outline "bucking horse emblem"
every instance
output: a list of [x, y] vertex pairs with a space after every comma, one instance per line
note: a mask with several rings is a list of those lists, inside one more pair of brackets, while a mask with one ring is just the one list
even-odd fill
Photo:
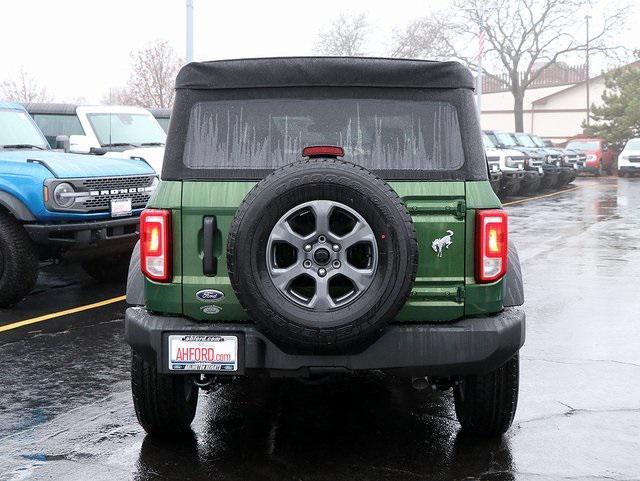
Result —
[[452, 242], [452, 237], [454, 233], [450, 230], [447, 230], [447, 235], [440, 238], [435, 239], [432, 243], [432, 248], [436, 253], [438, 257], [443, 257], [443, 249], [448, 249]]

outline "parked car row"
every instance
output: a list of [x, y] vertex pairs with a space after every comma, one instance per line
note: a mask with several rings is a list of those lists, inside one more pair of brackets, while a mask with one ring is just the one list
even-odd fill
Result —
[[125, 279], [131, 251], [139, 236], [139, 216], [160, 180], [150, 161], [153, 148], [161, 149], [164, 144], [164, 132], [148, 111], [128, 107], [78, 108], [39, 105], [31, 108], [35, 119], [19, 104], [0, 101], [0, 307], [8, 307], [19, 301], [31, 291], [36, 283], [40, 261], [66, 259], [78, 260], [89, 274], [99, 280]]
[[543, 140], [536, 135], [525, 133], [514, 133], [491, 130], [483, 131], [483, 138], [491, 180], [491, 184], [495, 192], [501, 197], [506, 197], [518, 195], [529, 195], [544, 189], [560, 188], [575, 180], [578, 171], [586, 164], [586, 154], [570, 149], [564, 149], [550, 146]]

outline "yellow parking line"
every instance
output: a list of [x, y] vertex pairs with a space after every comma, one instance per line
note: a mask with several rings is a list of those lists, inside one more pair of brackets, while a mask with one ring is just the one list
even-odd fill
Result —
[[94, 303], [56, 312], [33, 318], [15, 322], [0, 327], [0, 332], [12, 330], [21, 327], [68, 315], [101, 307], [123, 301], [126, 299], [126, 295], [119, 296]]
[[510, 202], [504, 203], [501, 205], [506, 206], [513, 205], [522, 203], [538, 199], [555, 196], [561, 194], [573, 191], [579, 188], [579, 186], [574, 186], [573, 188], [555, 192], [543, 195], [518, 200]]

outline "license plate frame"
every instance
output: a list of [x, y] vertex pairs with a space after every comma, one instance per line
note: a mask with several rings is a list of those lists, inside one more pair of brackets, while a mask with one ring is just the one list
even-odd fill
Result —
[[[172, 374], [212, 374], [218, 376], [231, 375], [231, 376], [244, 374], [244, 337], [243, 333], [233, 332], [219, 332], [173, 332], [165, 333], [163, 343], [163, 357], [162, 355], [163, 370]], [[212, 338], [228, 339], [235, 338], [235, 369], [223, 369], [205, 368], [204, 365], [209, 364], [215, 364], [215, 360], [213, 363], [191, 363], [193, 367], [187, 368], [180, 368], [171, 365], [174, 364], [187, 364], [172, 359], [172, 338], [174, 341], [178, 338], [190, 338], [186, 342], [186, 344], [201, 342], [210, 342], [214, 343], [222, 341], [214, 341]]]
[[125, 198], [123, 199], [111, 199], [110, 203], [110, 207], [111, 217], [126, 217], [132, 214], [132, 198]]

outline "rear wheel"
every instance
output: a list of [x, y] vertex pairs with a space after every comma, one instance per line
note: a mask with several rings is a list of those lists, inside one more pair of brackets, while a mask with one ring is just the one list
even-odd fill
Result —
[[21, 224], [12, 216], [0, 211], [0, 307], [10, 307], [26, 296], [34, 287], [37, 281], [39, 262], [37, 250]]
[[138, 420], [147, 433], [159, 436], [182, 434], [190, 432], [190, 425], [194, 418], [198, 399], [198, 388], [193, 382], [193, 377], [186, 375], [167, 375], [158, 372], [156, 366], [147, 362], [134, 349], [132, 352], [131, 381], [134, 406]]
[[128, 274], [130, 255], [129, 253], [125, 253], [112, 257], [108, 257], [86, 260], [81, 263], [82, 268], [93, 278], [101, 282], [117, 282], [126, 280]]
[[467, 376], [454, 389], [454, 395], [456, 415], [464, 431], [473, 434], [483, 436], [496, 436], [504, 433], [511, 426], [517, 407], [519, 379], [519, 354], [516, 355], [497, 369], [486, 374]]

